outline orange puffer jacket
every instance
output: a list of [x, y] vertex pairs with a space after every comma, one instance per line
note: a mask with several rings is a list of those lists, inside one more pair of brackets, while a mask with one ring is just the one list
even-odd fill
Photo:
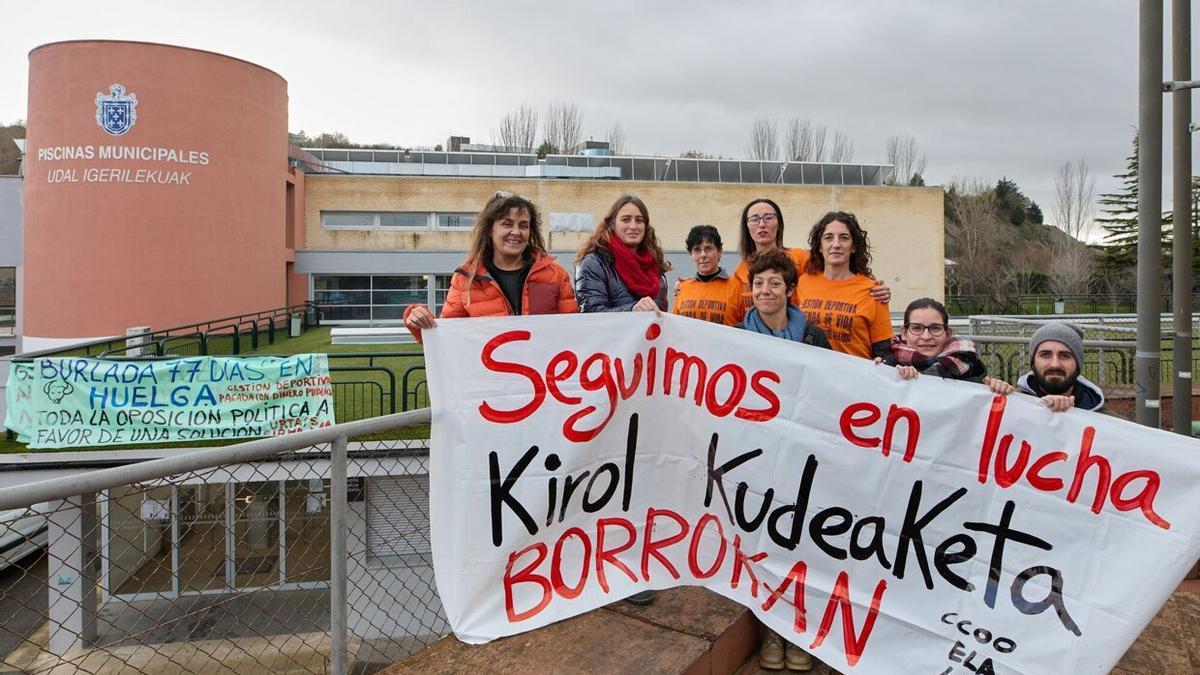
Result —
[[[556, 261], [553, 256], [540, 255], [534, 260], [523, 286], [522, 311], [523, 315], [578, 313], [578, 307], [568, 273]], [[439, 318], [455, 318], [512, 315], [513, 311], [499, 284], [491, 278], [485, 265], [478, 264], [472, 285], [469, 304], [467, 304], [467, 288], [468, 270], [461, 267], [455, 270], [447, 296]], [[404, 313], [405, 319], [417, 305], [410, 305]], [[421, 342], [420, 331], [410, 331]]]

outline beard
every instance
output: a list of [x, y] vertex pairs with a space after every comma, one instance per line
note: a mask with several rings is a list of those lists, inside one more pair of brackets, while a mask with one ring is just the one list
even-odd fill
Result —
[[1079, 375], [1078, 371], [1068, 375], [1063, 370], [1055, 369], [1039, 373], [1034, 370], [1033, 377], [1036, 388], [1045, 394], [1060, 395], [1070, 394], [1073, 390]]

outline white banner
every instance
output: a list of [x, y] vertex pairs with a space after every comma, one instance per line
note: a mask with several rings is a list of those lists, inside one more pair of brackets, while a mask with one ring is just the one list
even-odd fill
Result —
[[681, 317], [634, 314], [446, 320], [425, 334], [429, 389], [432, 403], [431, 520], [436, 583], [452, 628], [462, 641], [477, 643], [536, 628], [611, 603], [640, 590], [699, 584], [743, 604], [772, 628], [844, 673], [1103, 673], [1113, 666], [1199, 557], [1200, 442], [1078, 409], [1055, 415], [1030, 396], [993, 397], [983, 385], [924, 377], [905, 383], [894, 369], [844, 355]]

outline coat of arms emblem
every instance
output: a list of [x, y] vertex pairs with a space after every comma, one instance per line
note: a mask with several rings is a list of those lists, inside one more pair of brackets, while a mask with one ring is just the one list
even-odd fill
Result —
[[108, 96], [99, 91], [95, 97], [96, 109], [95, 119], [99, 127], [110, 135], [119, 136], [128, 132], [134, 125], [137, 119], [136, 107], [138, 102], [135, 94], [126, 94], [126, 89], [120, 84], [112, 84]]

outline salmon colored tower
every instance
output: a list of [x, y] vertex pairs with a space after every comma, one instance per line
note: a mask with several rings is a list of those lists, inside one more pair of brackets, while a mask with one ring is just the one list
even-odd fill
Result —
[[25, 188], [24, 331], [26, 351], [53, 346], [59, 341], [122, 335], [129, 326], [170, 327], [286, 305], [291, 253], [286, 235], [287, 81], [268, 69], [224, 55], [167, 45], [110, 41], [73, 41], [44, 45], [30, 52]]

